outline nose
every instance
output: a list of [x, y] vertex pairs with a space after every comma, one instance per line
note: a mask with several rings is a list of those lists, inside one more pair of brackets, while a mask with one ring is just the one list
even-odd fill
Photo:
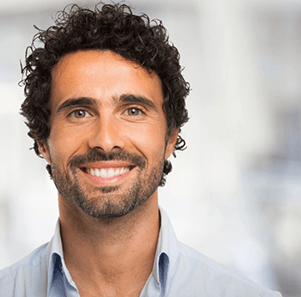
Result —
[[124, 139], [124, 135], [122, 131], [121, 126], [117, 119], [114, 118], [114, 116], [102, 115], [104, 116], [100, 116], [93, 126], [91, 133], [88, 140], [90, 149], [97, 148], [102, 150], [103, 152], [108, 153], [115, 149], [123, 149], [125, 145]]

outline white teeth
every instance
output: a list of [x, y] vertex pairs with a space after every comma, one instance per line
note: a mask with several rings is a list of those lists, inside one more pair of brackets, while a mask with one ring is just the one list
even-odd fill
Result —
[[114, 175], [114, 169], [110, 168], [108, 171], [108, 177], [113, 177]]
[[115, 168], [110, 168], [106, 169], [102, 168], [103, 169], [93, 168], [89, 168], [87, 171], [89, 174], [95, 176], [104, 178], [108, 178], [124, 174], [124, 173], [129, 172], [130, 169], [127, 167], [128, 168], [121, 167], [123, 168], [119, 168], [115, 170], [113, 169]]
[[108, 174], [107, 170], [103, 169], [101, 169], [100, 174], [101, 177], [105, 178], [109, 175]]

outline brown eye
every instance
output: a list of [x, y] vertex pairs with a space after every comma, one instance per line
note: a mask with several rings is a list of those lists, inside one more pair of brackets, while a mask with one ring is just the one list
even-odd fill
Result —
[[136, 117], [140, 115], [142, 111], [138, 108], [132, 107], [128, 109], [127, 109], [126, 113], [130, 116], [132, 117]]
[[84, 118], [88, 115], [87, 111], [83, 110], [76, 110], [72, 112], [71, 114], [74, 118], [81, 119], [79, 118]]

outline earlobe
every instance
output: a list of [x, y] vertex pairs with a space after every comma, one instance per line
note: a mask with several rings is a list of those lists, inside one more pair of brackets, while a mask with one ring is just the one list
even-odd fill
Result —
[[179, 129], [177, 128], [175, 128], [172, 132], [167, 142], [165, 156], [166, 161], [174, 151], [174, 150], [177, 140], [179, 132]]
[[39, 150], [40, 153], [47, 162], [48, 163], [50, 164], [49, 150], [46, 141], [45, 143], [40, 141], [37, 141], [38, 146]]

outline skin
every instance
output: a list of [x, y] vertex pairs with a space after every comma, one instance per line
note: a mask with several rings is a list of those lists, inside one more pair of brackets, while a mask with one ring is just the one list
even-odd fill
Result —
[[[49, 164], [55, 164], [62, 173], [67, 174], [77, 181], [89, 201], [94, 201], [100, 212], [104, 206], [103, 201], [109, 201], [117, 207], [126, 199], [126, 194], [138, 178], [144, 187], [155, 169], [172, 154], [179, 130], [174, 130], [166, 140], [167, 125], [165, 115], [162, 107], [163, 97], [160, 79], [154, 72], [150, 73], [138, 65], [112, 52], [91, 50], [81, 51], [64, 56], [52, 71], [52, 86], [50, 102], [51, 112], [50, 122], [51, 132], [46, 143], [38, 142], [40, 151]], [[96, 218], [86, 214], [70, 200], [58, 193], [61, 232], [65, 262], [81, 296], [139, 296], [152, 270], [159, 232], [158, 195], [157, 188], [144, 202], [125, 215], [113, 218]], [[95, 148], [107, 154], [117, 151], [123, 150], [141, 157], [145, 162], [144, 168], [135, 167], [126, 175], [109, 186], [116, 186], [115, 190], [109, 193], [100, 190], [109, 185], [96, 184], [78, 167], [74, 173], [70, 169], [67, 162], [74, 157], [86, 154], [88, 150]], [[93, 105], [82, 104], [66, 108], [60, 108], [70, 99], [83, 97], [92, 99]], [[138, 97], [146, 98], [151, 104], [143, 102], [124, 102], [119, 99], [128, 94]], [[100, 163], [105, 167], [118, 167], [118, 164], [105, 162]], [[87, 163], [87, 167], [96, 165]]]

